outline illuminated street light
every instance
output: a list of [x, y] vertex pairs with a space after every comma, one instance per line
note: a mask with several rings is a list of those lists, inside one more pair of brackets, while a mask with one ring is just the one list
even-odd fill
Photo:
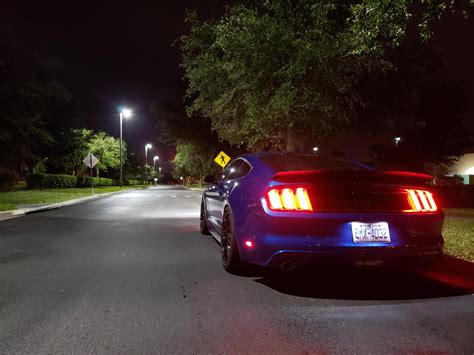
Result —
[[397, 147], [400, 141], [401, 141], [401, 137], [399, 136], [395, 137], [394, 140]]
[[156, 161], [160, 160], [159, 159], [159, 157], [158, 156], [154, 156], [153, 159], [154, 166], [153, 164], [153, 166], [156, 171]]
[[319, 149], [318, 147], [313, 147], [313, 152], [316, 153], [320, 150]]
[[127, 108], [123, 108], [121, 112], [125, 118], [129, 118], [132, 114], [132, 111], [131, 110]]
[[122, 147], [122, 125], [123, 117], [127, 118], [131, 117], [132, 113], [133, 112], [129, 109], [124, 107], [123, 109], [122, 107], [119, 113], [120, 117], [120, 172], [119, 183], [121, 188], [123, 184], [123, 172], [122, 174], [123, 166], [123, 159], [122, 154], [123, 156]]
[[148, 149], [151, 149], [152, 147], [153, 146], [149, 143], [145, 145], [145, 168], [148, 164], [147, 157], [147, 153]]

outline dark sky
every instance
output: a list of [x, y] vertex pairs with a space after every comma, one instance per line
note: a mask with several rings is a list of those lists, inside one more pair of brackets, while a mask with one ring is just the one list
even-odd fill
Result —
[[[157, 100], [180, 100], [183, 94], [182, 73], [179, 67], [179, 50], [171, 45], [186, 29], [184, 18], [185, 8], [196, 8], [200, 15], [207, 16], [222, 12], [225, 0], [126, 1], [16, 0], [0, 4], [0, 18], [16, 21], [22, 32], [63, 62], [64, 83], [80, 101], [87, 114], [87, 123], [91, 128], [105, 130], [118, 137], [118, 118], [115, 106], [122, 104], [131, 106], [136, 113], [131, 121], [126, 124], [124, 135], [134, 151], [140, 152], [145, 142], [152, 141], [157, 134], [154, 124], [155, 119], [149, 112], [150, 103]], [[474, 15], [467, 22], [460, 17], [450, 15], [436, 29], [432, 42], [446, 63], [446, 70], [439, 74], [451, 82], [464, 82], [469, 93], [474, 98]], [[474, 110], [465, 115], [469, 125], [474, 129]], [[361, 147], [360, 152], [353, 150], [355, 158], [366, 153]], [[345, 138], [339, 137], [340, 142], [347, 143]]]
[[125, 124], [124, 136], [134, 150], [141, 153], [141, 147], [147, 142], [152, 142], [157, 135], [155, 127], [155, 119], [149, 112], [150, 104], [157, 100], [180, 100], [183, 95], [182, 72], [179, 67], [180, 59], [178, 48], [172, 47], [172, 43], [187, 30], [184, 21], [186, 8], [195, 8], [206, 17], [223, 10], [223, 0], [151, 1], [85, 1], [55, 0], [35, 1], [16, 0], [0, 5], [0, 18], [16, 22], [15, 27], [21, 31], [26, 38], [32, 39], [39, 48], [45, 49], [63, 62], [64, 83], [80, 101], [82, 107], [87, 114], [87, 123], [91, 128], [105, 130], [118, 137], [119, 127], [116, 106], [122, 104], [132, 107], [135, 113], [132, 120]]

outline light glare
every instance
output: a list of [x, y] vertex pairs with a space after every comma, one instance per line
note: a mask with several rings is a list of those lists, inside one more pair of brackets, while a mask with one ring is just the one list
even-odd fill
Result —
[[125, 118], [127, 118], [131, 117], [132, 113], [133, 112], [129, 109], [127, 108], [123, 108], [125, 109], [122, 109], [122, 113]]

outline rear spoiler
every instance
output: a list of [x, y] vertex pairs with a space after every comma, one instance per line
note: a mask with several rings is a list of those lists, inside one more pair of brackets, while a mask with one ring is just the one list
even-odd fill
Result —
[[279, 172], [273, 175], [272, 180], [274, 181], [291, 183], [306, 182], [366, 182], [402, 184], [425, 184], [430, 182], [433, 178], [431, 175], [413, 172], [399, 171], [381, 171], [359, 170], [300, 170], [296, 171], [289, 171]]

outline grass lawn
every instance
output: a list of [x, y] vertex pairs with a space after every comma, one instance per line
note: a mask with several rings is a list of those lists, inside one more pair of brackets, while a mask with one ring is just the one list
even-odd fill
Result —
[[463, 217], [469, 217], [474, 218], [474, 209], [470, 208], [472, 209], [467, 208], [465, 209], [459, 209], [448, 208], [444, 209], [446, 216]]
[[443, 234], [445, 241], [445, 252], [450, 255], [474, 262], [474, 209], [445, 209], [446, 216]]
[[[68, 188], [66, 189], [54, 189], [32, 190], [26, 190], [7, 192], [0, 192], [0, 211], [17, 209], [16, 205], [29, 204], [47, 204], [60, 202], [77, 198], [89, 196], [91, 195], [91, 188]], [[98, 187], [94, 188], [94, 194], [100, 194], [110, 192], [120, 191], [121, 188], [117, 186], [107, 186], [105, 187]], [[144, 187], [140, 185], [133, 186], [124, 186], [122, 189], [127, 189], [140, 187]]]

